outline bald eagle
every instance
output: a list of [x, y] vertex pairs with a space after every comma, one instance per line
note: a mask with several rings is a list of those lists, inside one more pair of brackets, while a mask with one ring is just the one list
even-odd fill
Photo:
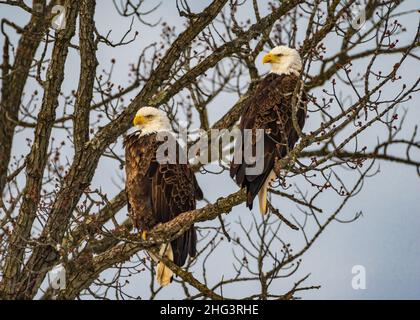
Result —
[[[126, 164], [126, 190], [128, 202], [128, 211], [133, 224], [137, 229], [142, 231], [143, 238], [147, 237], [147, 232], [157, 224], [167, 222], [182, 213], [196, 208], [196, 199], [201, 199], [203, 195], [194, 175], [188, 164], [168, 163], [159, 163], [156, 156], [156, 151], [163, 142], [157, 139], [158, 132], [170, 132], [170, 123], [164, 112], [152, 107], [144, 107], [139, 109], [134, 119], [133, 123], [137, 130], [126, 137], [124, 141]], [[196, 233], [193, 225], [189, 230], [169, 243], [161, 246], [160, 255], [165, 256], [179, 266], [184, 264], [188, 255], [194, 257], [196, 253]], [[172, 280], [172, 271], [161, 262], [158, 262], [156, 274], [158, 283], [163, 286], [169, 284]], [[152, 255], [153, 260], [157, 260], [156, 256]]]
[[[263, 214], [267, 213], [267, 189], [272, 181], [277, 177], [273, 170], [276, 159], [284, 157], [294, 146], [299, 137], [292, 122], [292, 101], [293, 93], [297, 85], [302, 65], [299, 53], [294, 49], [284, 46], [277, 46], [263, 57], [263, 63], [271, 63], [271, 72], [260, 81], [253, 95], [246, 100], [240, 122], [240, 129], [243, 133], [245, 129], [264, 129], [264, 155], [255, 155], [257, 159], [263, 156], [263, 170], [261, 174], [247, 174], [247, 168], [256, 165], [246, 163], [243, 151], [241, 161], [233, 160], [230, 169], [230, 175], [241, 188], [246, 188], [247, 194], [246, 206], [252, 209], [254, 199], [258, 193], [260, 212]], [[306, 116], [306, 97], [304, 93], [297, 109], [297, 118], [299, 127], [303, 128]], [[245, 149], [242, 139], [237, 142], [236, 148]], [[251, 146], [255, 151], [255, 138]]]

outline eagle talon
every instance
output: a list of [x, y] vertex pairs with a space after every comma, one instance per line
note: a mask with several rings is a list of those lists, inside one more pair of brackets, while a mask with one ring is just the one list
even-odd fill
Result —
[[148, 232], [145, 230], [144, 229], [141, 233], [141, 238], [145, 241], [146, 241], [148, 236]]

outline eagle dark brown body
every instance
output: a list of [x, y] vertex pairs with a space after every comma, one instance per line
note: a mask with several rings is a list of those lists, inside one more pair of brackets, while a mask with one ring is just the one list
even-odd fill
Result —
[[[252, 209], [254, 199], [263, 187], [272, 172], [276, 158], [279, 159], [285, 156], [289, 150], [293, 148], [299, 137], [293, 125], [292, 118], [292, 101], [293, 93], [297, 85], [298, 77], [294, 75], [290, 75], [271, 73], [259, 82], [254, 95], [247, 100], [240, 122], [240, 128], [242, 132], [246, 129], [264, 129], [264, 155], [256, 155], [257, 158], [263, 156], [264, 160], [263, 173], [256, 175], [247, 175], [245, 171], [247, 167], [253, 167], [255, 164], [245, 164], [244, 151], [242, 155], [242, 160], [239, 164], [235, 164], [235, 158], [231, 165], [230, 174], [241, 188], [246, 188], [247, 192], [247, 199], [246, 206]], [[304, 101], [299, 106], [297, 112], [298, 127], [303, 128], [306, 116], [306, 107]], [[244, 150], [244, 146], [240, 140], [240, 145], [236, 145]], [[304, 94], [302, 101], [306, 100]], [[253, 148], [255, 151], [255, 144]]]
[[[196, 208], [196, 199], [201, 199], [203, 195], [194, 175], [188, 164], [159, 164], [156, 159], [156, 151], [162, 142], [156, 140], [156, 134], [141, 136], [136, 132], [127, 136], [124, 141], [126, 161], [126, 190], [128, 201], [128, 211], [135, 227], [141, 230], [149, 230], [157, 224], [169, 221], [182, 213]], [[171, 242], [173, 253], [173, 260], [179, 267], [184, 264], [188, 255], [195, 256], [196, 250], [196, 234], [193, 226], [179, 237]]]

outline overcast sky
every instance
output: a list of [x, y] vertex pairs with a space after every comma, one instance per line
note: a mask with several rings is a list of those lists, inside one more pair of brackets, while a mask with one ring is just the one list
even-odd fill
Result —
[[[293, 282], [311, 272], [307, 285], [322, 285], [319, 291], [310, 291], [302, 294], [304, 298], [319, 299], [327, 298], [340, 299], [352, 298], [359, 299], [420, 298], [420, 180], [414, 169], [383, 162], [380, 165], [380, 174], [367, 180], [362, 192], [350, 201], [343, 211], [342, 218], [351, 218], [357, 211], [363, 211], [363, 216], [353, 223], [343, 224], [335, 222], [324, 232], [315, 245], [304, 255], [302, 267], [292, 278], [278, 283], [276, 291], [280, 292], [288, 290]], [[99, 66], [98, 70], [109, 67], [109, 61], [113, 58], [117, 59], [113, 80], [116, 84], [127, 85], [127, 75], [130, 63], [135, 62], [142, 48], [149, 43], [155, 41], [159, 34], [156, 30], [134, 21], [134, 29], [140, 32], [138, 40], [127, 46], [113, 49], [102, 45], [98, 51]], [[116, 41], [124, 34], [130, 23], [130, 19], [124, 19], [116, 15], [111, 0], [97, 2], [96, 22], [99, 30], [104, 34], [112, 29], [111, 37]], [[212, 201], [236, 191], [237, 187], [226, 174], [220, 175], [208, 175], [197, 175], [207, 199]], [[93, 182], [93, 186], [100, 186], [112, 196], [120, 190], [112, 181], [119, 181], [120, 170], [114, 162], [106, 160], [101, 163]], [[229, 260], [232, 255], [232, 245], [226, 242], [219, 252], [213, 257], [211, 279], [216, 281], [222, 277], [233, 272]], [[181, 32], [183, 20], [177, 16], [175, 9], [175, 1], [162, 1], [162, 5], [156, 13], [147, 18], [151, 23], [160, 19], [177, 26], [176, 31]], [[66, 77], [63, 90], [69, 92], [77, 87], [79, 57], [72, 49], [66, 65]], [[235, 208], [226, 219], [231, 223], [231, 233], [239, 232], [235, 223], [240, 217], [249, 224], [253, 213], [260, 220], [258, 209], [251, 213], [242, 205]], [[209, 110], [210, 118], [213, 122], [220, 118], [234, 103], [236, 97], [225, 96], [216, 101]], [[352, 275], [351, 270], [354, 265], [361, 265], [365, 267], [367, 288], [363, 290], [354, 290], [351, 285]], [[419, 121], [420, 115], [419, 99], [418, 94], [406, 107], [409, 111], [406, 127], [409, 133]], [[18, 9], [1, 5], [0, 15], [23, 25], [29, 17]], [[419, 76], [418, 63], [414, 66], [414, 59], [400, 72], [411, 82]], [[373, 127], [360, 140], [371, 146], [378, 136], [383, 136], [383, 129]], [[149, 288], [140, 280], [130, 285], [130, 293], [134, 295], [143, 295]], [[275, 203], [289, 216], [296, 212], [296, 207], [289, 202], [281, 200]], [[14, 146], [15, 155], [27, 152], [23, 141], [27, 134], [20, 134]], [[324, 208], [332, 208], [339, 203], [339, 199], [331, 194], [323, 197]], [[164, 288], [161, 298], [176, 298], [178, 289], [174, 287]], [[301, 235], [293, 235], [290, 229], [282, 227], [281, 231], [285, 238], [302, 242]], [[418, 17], [414, 15], [411, 20], [407, 19], [402, 21], [408, 30], [416, 30]], [[241, 295], [254, 292], [256, 284], [241, 287]], [[411, 0], [401, 10], [418, 9], [418, 1]], [[333, 35], [326, 40], [327, 48], [332, 51], [337, 42]], [[385, 66], [392, 65], [397, 57], [381, 58]], [[259, 1], [263, 15], [267, 13], [266, 1]], [[408, 32], [399, 42], [409, 41], [412, 37], [413, 32]], [[233, 297], [238, 293], [233, 290], [226, 289], [225, 294]], [[308, 128], [318, 125], [315, 118], [308, 124]], [[266, 67], [258, 63], [261, 73], [267, 72]], [[29, 91], [34, 87], [30, 82], [27, 87]], [[200, 1], [202, 7], [210, 1]], [[351, 179], [352, 173], [348, 172], [345, 176]], [[247, 12], [243, 11], [240, 16], [246, 17]], [[55, 129], [54, 134], [61, 136]], [[119, 139], [120, 148], [123, 139]], [[4, 38], [0, 35], [1, 44]]]

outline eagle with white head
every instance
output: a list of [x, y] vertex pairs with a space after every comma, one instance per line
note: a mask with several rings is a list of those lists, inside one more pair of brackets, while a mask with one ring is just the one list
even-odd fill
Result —
[[[196, 208], [196, 200], [202, 199], [203, 195], [193, 172], [188, 164], [172, 163], [160, 163], [156, 156], [156, 152], [162, 143], [157, 137], [159, 132], [168, 132], [167, 137], [172, 137], [169, 119], [164, 112], [152, 107], [144, 107], [139, 109], [133, 120], [135, 131], [127, 136], [124, 141], [126, 166], [126, 191], [128, 202], [128, 211], [133, 224], [142, 234], [143, 238], [147, 239], [147, 232], [159, 223], [168, 222], [183, 212], [189, 211]], [[194, 257], [196, 253], [196, 233], [193, 225], [185, 233], [168, 243], [162, 245], [159, 254], [171, 260], [180, 267], [185, 263], [187, 256]], [[158, 283], [163, 286], [172, 282], [173, 272], [151, 253], [152, 258], [158, 262], [156, 276]], [[177, 150], [180, 150], [177, 141], [173, 139]]]
[[[262, 214], [267, 214], [267, 190], [277, 177], [273, 170], [276, 160], [281, 159], [293, 148], [299, 137], [298, 133], [292, 122], [292, 104], [293, 94], [298, 83], [302, 65], [301, 59], [297, 50], [284, 46], [277, 46], [264, 56], [262, 63], [271, 63], [271, 72], [260, 80], [253, 95], [246, 100], [240, 122], [240, 128], [243, 134], [245, 129], [250, 129], [254, 131], [258, 129], [264, 129], [263, 141], [264, 146], [262, 155], [255, 155], [257, 161], [263, 161], [263, 171], [259, 174], [247, 174], [247, 169], [254, 167], [256, 163], [248, 163], [244, 157], [244, 148], [250, 148], [258, 150], [254, 145], [258, 142], [254, 138], [251, 146], [245, 146], [241, 138], [235, 147], [242, 148], [242, 159], [233, 159], [230, 169], [230, 175], [241, 188], [246, 188], [247, 194], [246, 206], [252, 209], [255, 197], [259, 195], [259, 207]], [[298, 103], [296, 115], [301, 130], [304, 126], [306, 115], [306, 96], [304, 91]]]

